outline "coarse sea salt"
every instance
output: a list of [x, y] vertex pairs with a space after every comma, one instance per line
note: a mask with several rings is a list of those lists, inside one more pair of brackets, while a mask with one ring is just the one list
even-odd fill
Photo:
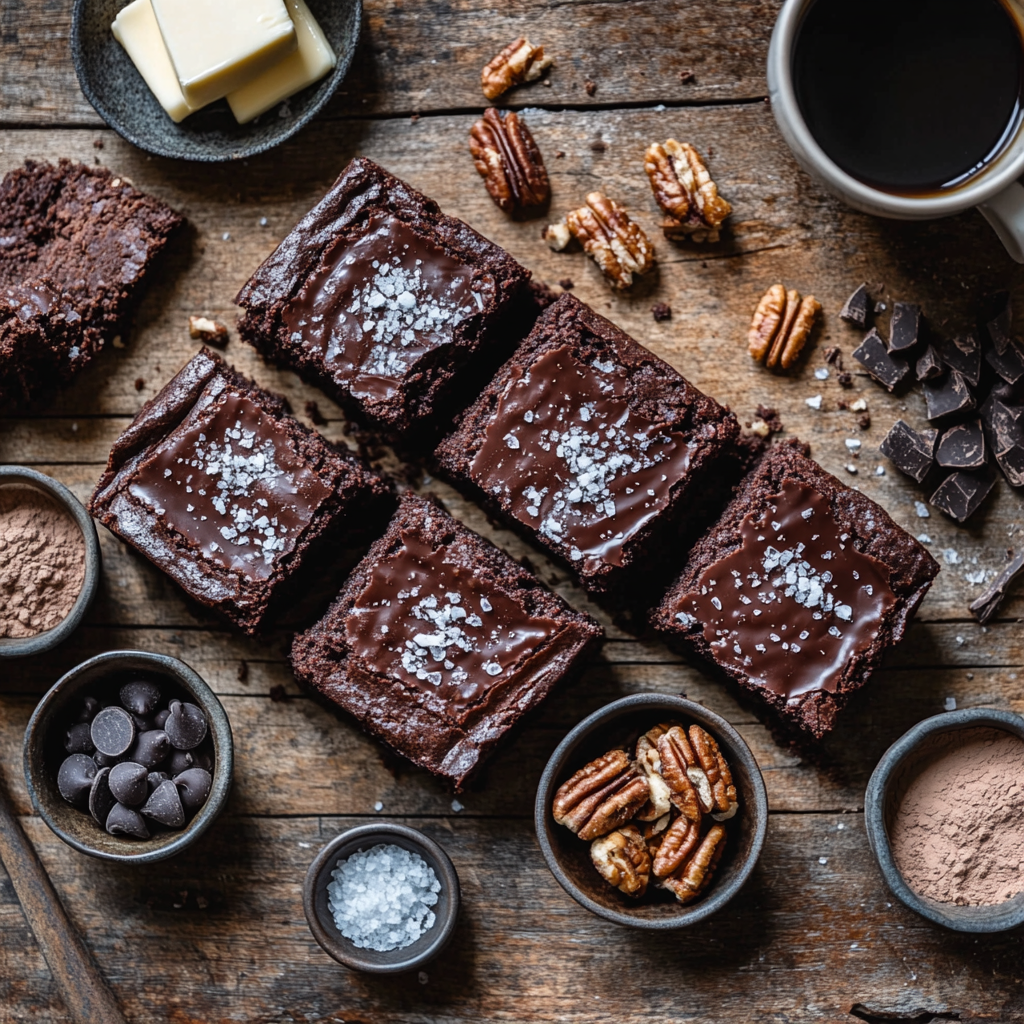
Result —
[[435, 924], [435, 913], [429, 909], [438, 902], [441, 885], [430, 865], [416, 853], [394, 845], [380, 844], [368, 850], [361, 850], [338, 863], [327, 887], [329, 908], [339, 931], [357, 947], [384, 952], [404, 948], [425, 934]]

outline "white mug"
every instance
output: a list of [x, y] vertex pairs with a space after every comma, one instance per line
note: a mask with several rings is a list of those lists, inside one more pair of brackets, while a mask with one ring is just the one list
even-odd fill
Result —
[[[903, 220], [926, 220], [952, 215], [976, 206], [992, 226], [1011, 257], [1018, 263], [1024, 263], [1024, 186], [1018, 180], [1024, 173], [1024, 122], [999, 155], [968, 181], [944, 194], [921, 196], [904, 196], [888, 193], [867, 185], [842, 170], [824, 151], [808, 129], [797, 102], [792, 73], [793, 51], [803, 15], [815, 0], [786, 0], [774, 28], [768, 55], [767, 74], [771, 105], [781, 133], [802, 168], [850, 206], [869, 214]], [[1014, 12], [1020, 19], [1024, 16], [1015, 0]]]

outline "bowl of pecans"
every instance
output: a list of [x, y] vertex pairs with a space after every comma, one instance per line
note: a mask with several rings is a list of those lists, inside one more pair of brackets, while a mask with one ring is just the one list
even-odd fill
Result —
[[677, 929], [703, 920], [724, 906], [746, 882], [760, 854], [767, 830], [768, 804], [762, 775], [748, 745], [722, 717], [685, 698], [658, 694], [634, 694], [607, 705], [573, 728], [551, 756], [540, 781], [535, 804], [535, 826], [542, 853], [555, 878], [574, 899], [595, 914], [622, 925], [651, 930]]

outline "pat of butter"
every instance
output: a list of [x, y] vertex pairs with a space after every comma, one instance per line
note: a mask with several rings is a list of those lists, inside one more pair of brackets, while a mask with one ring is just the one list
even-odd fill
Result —
[[200, 107], [238, 89], [263, 73], [297, 47], [295, 29], [282, 0], [152, 0], [155, 15], [186, 100], [192, 107]]
[[119, 12], [111, 26], [114, 37], [125, 50], [154, 96], [171, 119], [177, 123], [194, 110], [185, 99], [158, 26], [150, 0], [135, 0]]
[[227, 100], [238, 122], [244, 124], [326, 75], [336, 66], [337, 58], [323, 32], [303, 0], [284, 0], [294, 25], [298, 44], [296, 50], [253, 81], [228, 95]]

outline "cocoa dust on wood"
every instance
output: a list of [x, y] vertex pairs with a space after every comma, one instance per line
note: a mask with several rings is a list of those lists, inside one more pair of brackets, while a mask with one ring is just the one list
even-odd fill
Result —
[[27, 487], [0, 487], [0, 638], [27, 638], [56, 627], [70, 612], [83, 586], [85, 569], [85, 544], [80, 528], [64, 508], [43, 492]]
[[894, 859], [907, 884], [918, 894], [945, 903], [964, 905], [991, 905], [1000, 903], [1024, 889], [1024, 740], [998, 729], [978, 728], [943, 734], [924, 760], [912, 767], [913, 774], [906, 780], [889, 835]]

